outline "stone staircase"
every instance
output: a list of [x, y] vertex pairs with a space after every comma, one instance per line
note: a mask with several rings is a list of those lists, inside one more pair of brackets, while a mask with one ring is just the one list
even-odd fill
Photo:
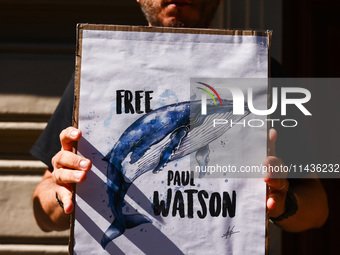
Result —
[[45, 233], [39, 229], [35, 222], [32, 209], [32, 195], [35, 187], [41, 179], [46, 167], [43, 163], [35, 159], [29, 154], [29, 150], [42, 131], [55, 108], [60, 98], [52, 97], [44, 97], [21, 95], [6, 95], [2, 94], [0, 97], [0, 203], [1, 207], [0, 214], [0, 254], [26, 254], [38, 255], [41, 254], [68, 254], [68, 241], [69, 231]]

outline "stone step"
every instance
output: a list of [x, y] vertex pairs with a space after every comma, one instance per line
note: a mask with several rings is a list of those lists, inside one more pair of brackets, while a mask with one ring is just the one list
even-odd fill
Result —
[[24, 159], [33, 159], [29, 153], [30, 149], [40, 135], [43, 130], [46, 126], [46, 122], [0, 122], [0, 159], [9, 159], [13, 158]]
[[47, 122], [57, 105], [60, 99], [59, 97], [47, 97], [26, 95], [0, 94], [0, 159], [34, 159], [28, 152], [46, 126]]
[[57, 105], [60, 99], [59, 97], [47, 97], [28, 95], [0, 94], [0, 121], [5, 122], [47, 122]]
[[25, 175], [0, 175], [0, 202], [1, 206], [0, 215], [0, 243], [28, 243], [28, 241], [40, 243], [49, 243], [41, 240], [45, 239], [55, 241], [59, 244], [64, 242], [68, 237], [70, 231], [54, 232], [45, 233], [38, 227], [33, 216], [32, 199], [33, 192], [36, 186], [41, 180], [43, 176]]
[[0, 122], [0, 132], [6, 132], [25, 131], [37, 131], [41, 132], [46, 126], [46, 122]]
[[1, 244], [0, 247], [0, 255], [47, 255], [45, 254], [54, 255], [64, 255], [68, 254], [68, 246], [64, 245], [21, 245]]
[[47, 168], [45, 164], [40, 161], [36, 160], [0, 160], [0, 173], [3, 174], [7, 173], [10, 174], [43, 174]]

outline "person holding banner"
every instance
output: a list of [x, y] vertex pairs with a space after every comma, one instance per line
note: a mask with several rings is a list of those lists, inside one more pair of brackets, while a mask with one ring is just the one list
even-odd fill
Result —
[[[32, 155], [46, 163], [48, 167], [41, 182], [37, 185], [33, 197], [33, 207], [36, 220], [41, 229], [45, 231], [64, 230], [70, 227], [70, 215], [75, 207], [72, 201], [72, 184], [85, 181], [87, 171], [91, 170], [91, 161], [72, 152], [73, 143], [81, 138], [81, 131], [72, 127], [73, 93], [73, 81], [71, 81], [66, 90], [59, 105], [42, 135], [31, 150]], [[327, 196], [321, 182], [316, 178], [292, 180], [286, 178], [277, 178], [269, 174], [264, 180], [268, 184], [269, 190], [267, 201], [268, 215], [272, 221], [286, 231], [298, 232], [313, 228], [321, 227], [325, 222], [328, 216]], [[211, 27], [212, 20], [221, 0], [137, 0], [150, 26], [205, 28]], [[284, 132], [271, 129], [269, 135], [269, 155], [264, 161], [264, 165], [279, 166], [290, 160], [291, 155], [297, 151], [297, 155], [309, 155], [301, 152], [307, 148], [303, 147], [304, 140], [300, 137], [295, 140], [297, 146], [284, 144], [285, 140]], [[276, 60], [271, 61], [271, 77], [284, 77], [284, 72]]]

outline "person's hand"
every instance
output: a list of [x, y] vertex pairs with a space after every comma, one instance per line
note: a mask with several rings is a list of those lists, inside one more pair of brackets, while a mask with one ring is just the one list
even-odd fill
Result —
[[69, 127], [60, 133], [60, 139], [62, 147], [61, 149], [52, 159], [53, 170], [52, 175], [53, 180], [56, 184], [56, 193], [59, 200], [62, 203], [64, 211], [67, 215], [73, 211], [74, 207], [72, 200], [72, 183], [78, 183], [83, 182], [86, 178], [86, 171], [90, 170], [92, 165], [90, 160], [75, 154], [72, 152], [73, 146], [73, 141], [78, 141], [81, 137], [81, 131], [73, 127]]
[[[285, 207], [286, 193], [288, 189], [289, 185], [289, 181], [287, 179], [287, 173], [282, 172], [276, 173], [278, 172], [268, 172], [266, 178], [263, 179], [268, 184], [268, 193], [266, 205], [267, 205], [268, 213], [269, 217], [277, 217], [285, 212]], [[275, 149], [275, 144], [277, 136], [277, 133], [275, 129], [270, 129], [269, 134], [269, 155], [266, 159], [263, 165], [269, 168], [269, 166], [273, 167], [277, 166], [278, 167], [283, 166], [284, 164], [281, 159], [276, 156]]]

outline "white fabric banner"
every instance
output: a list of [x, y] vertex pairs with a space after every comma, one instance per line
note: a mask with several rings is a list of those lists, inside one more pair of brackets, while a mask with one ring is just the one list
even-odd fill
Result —
[[[207, 173], [192, 177], [192, 164], [209, 165], [214, 164], [225, 165], [231, 162], [235, 165], [250, 164], [261, 164], [266, 157], [267, 127], [257, 128], [245, 128], [240, 125], [215, 133], [202, 130], [206, 121], [220, 113], [219, 118], [227, 118], [223, 111], [231, 98], [219, 88], [224, 78], [268, 78], [268, 36], [207, 34], [189, 33], [148, 32], [142, 31], [119, 31], [84, 29], [81, 40], [81, 61], [80, 78], [79, 115], [78, 126], [84, 135], [78, 143], [78, 153], [90, 159], [93, 165], [85, 182], [77, 185], [74, 230], [74, 254], [240, 254], [265, 254], [266, 186], [261, 178], [228, 178], [228, 173], [214, 178]], [[193, 109], [193, 101], [199, 102], [204, 93], [207, 99], [207, 114], [196, 113], [199, 120], [196, 124], [188, 122]], [[262, 108], [267, 106], [267, 85], [254, 83], [253, 92]], [[220, 103], [213, 91], [203, 83], [212, 86], [221, 97]], [[194, 136], [201, 142], [189, 145]], [[212, 105], [212, 98], [204, 90], [210, 92], [217, 101]], [[250, 113], [239, 118], [246, 120], [252, 117]], [[219, 78], [218, 83], [212, 78]]]

